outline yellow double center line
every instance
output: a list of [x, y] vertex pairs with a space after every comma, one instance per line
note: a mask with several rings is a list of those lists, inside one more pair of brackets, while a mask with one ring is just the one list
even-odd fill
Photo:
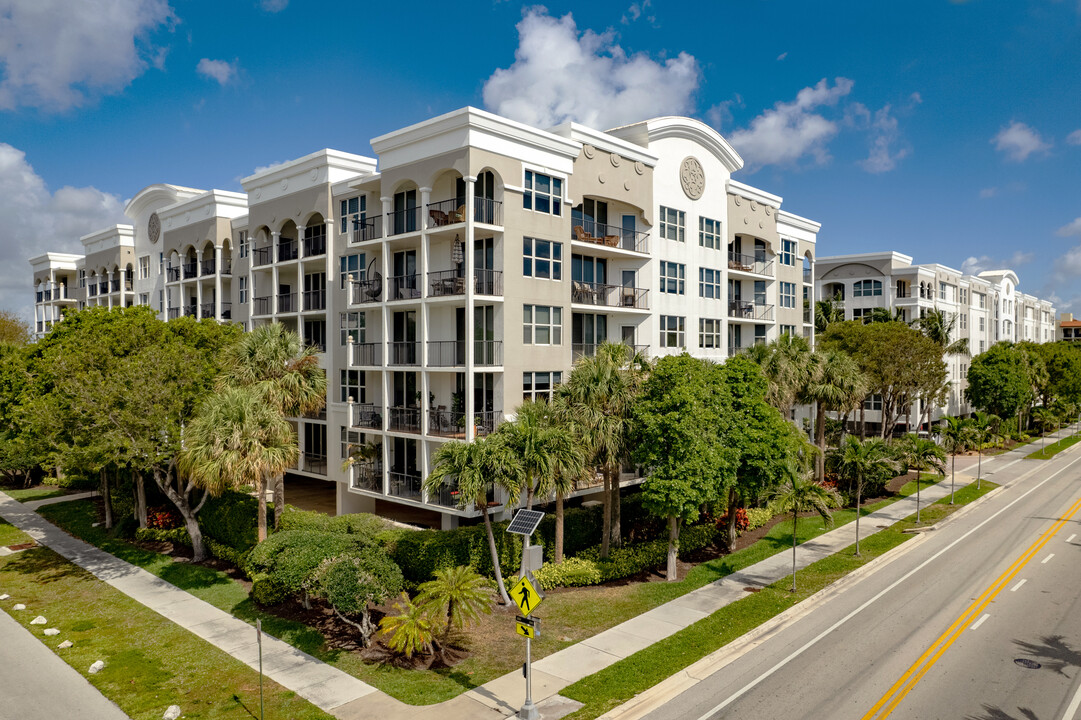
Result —
[[953, 623], [923, 654], [869, 711], [861, 720], [882, 720], [888, 717], [897, 706], [971, 623], [1017, 574], [1081, 508], [1081, 497], [1069, 509], [1066, 514], [1061, 517], [1046, 531], [959, 616]]

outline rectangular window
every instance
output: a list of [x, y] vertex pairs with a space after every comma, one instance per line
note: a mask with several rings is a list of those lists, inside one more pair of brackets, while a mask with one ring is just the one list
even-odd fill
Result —
[[366, 219], [366, 196], [360, 196], [351, 198], [340, 200], [340, 232], [343, 234], [348, 233], [353, 227], [354, 222], [359, 225], [364, 223]]
[[721, 225], [720, 221], [713, 220], [705, 217], [699, 217], [699, 242], [700, 246], [714, 249], [722, 249]]
[[149, 293], [141, 293], [139, 296], [139, 300], [138, 304], [141, 306], [149, 306], [150, 303], [149, 298], [150, 297]]
[[249, 253], [249, 247], [248, 234], [246, 230], [241, 230], [238, 234], [238, 257], [241, 258], [247, 257]]
[[239, 283], [238, 299], [240, 304], [248, 303], [248, 289], [247, 284], [248, 278], [244, 276], [240, 276], [238, 279]]
[[561, 383], [562, 373], [559, 371], [523, 372], [523, 400], [550, 400], [553, 390]]
[[685, 212], [661, 206], [659, 212], [660, 224], [659, 229], [661, 238], [682, 242], [685, 242]]
[[797, 252], [796, 243], [794, 240], [782, 239], [781, 244], [782, 248], [780, 258], [780, 263], [783, 265], [794, 266]]
[[159, 290], [158, 307], [158, 312], [164, 312], [164, 290]]
[[363, 385], [363, 372], [358, 370], [344, 369], [340, 369], [340, 402], [347, 403], [350, 397], [357, 403], [365, 402], [365, 389]]
[[877, 394], [866, 396], [863, 405], [864, 409], [868, 411], [882, 411], [882, 396]]
[[982, 340], [979, 343], [979, 352], [982, 353], [985, 351], [985, 342], [986, 341]]
[[660, 318], [660, 347], [679, 348], [685, 347], [685, 317], [681, 316], [665, 316], [663, 314]]
[[704, 298], [717, 299], [721, 299], [720, 281], [721, 283], [721, 271], [707, 268], [700, 268], [699, 273], [699, 285], [700, 297]]
[[159, 263], [158, 276], [162, 275], [164, 272], [164, 253], [159, 253]]
[[968, 296], [968, 290], [962, 287], [959, 291], [959, 299], [962, 304], [967, 304]]
[[985, 331], [985, 317], [981, 316], [980, 315], [979, 320], [978, 327], [981, 332]]
[[150, 255], [139, 257], [139, 279], [145, 280], [150, 278]]
[[946, 283], [939, 281], [939, 299], [943, 300], [947, 300]]
[[344, 312], [340, 314], [340, 345], [345, 346], [350, 343], [360, 343], [364, 342], [365, 329], [365, 314], [360, 312]]
[[852, 320], [860, 320], [865, 318], [869, 319], [872, 315], [872, 308], [853, 308], [852, 313]]
[[785, 308], [796, 308], [796, 284], [788, 282], [780, 282], [780, 307]]
[[361, 434], [359, 431], [351, 430], [344, 426], [340, 426], [341, 452], [341, 459], [344, 460], [348, 458], [353, 447], [355, 447], [361, 444]]
[[366, 270], [364, 253], [341, 256], [339, 259], [340, 265], [339, 289], [347, 289], [346, 285], [348, 281], [348, 276], [351, 275], [354, 281], [360, 281], [365, 279]]
[[662, 261], [660, 261], [660, 292], [671, 294], [685, 294], [685, 264]]
[[523, 340], [524, 344], [547, 345], [562, 345], [562, 308], [557, 306], [523, 305], [524, 328], [523, 333]]
[[796, 327], [793, 325], [779, 325], [779, 335], [788, 335], [792, 337], [796, 337]]
[[536, 212], [547, 213], [559, 216], [562, 212], [562, 180], [548, 175], [527, 170], [525, 174], [525, 186], [523, 194], [523, 207]]
[[699, 323], [699, 348], [721, 348], [720, 341], [722, 322], [718, 319], [700, 318]]
[[978, 294], [978, 305], [981, 309], [985, 309], [986, 305], [986, 294]]
[[967, 329], [967, 318], [968, 318], [967, 314], [960, 314], [959, 319], [960, 325], [960, 329]]
[[530, 238], [523, 238], [523, 276], [542, 279], [562, 280], [562, 243], [553, 241]]
[[78, 276], [79, 280], [79, 288], [86, 288], [86, 272], [83, 268], [83, 270], [79, 270]]

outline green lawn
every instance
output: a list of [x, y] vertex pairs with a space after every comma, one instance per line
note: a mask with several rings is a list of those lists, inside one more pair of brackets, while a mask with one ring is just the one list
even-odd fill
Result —
[[0, 491], [6, 494], [13, 499], [21, 502], [25, 501], [40, 500], [72, 494], [72, 491], [65, 489], [47, 485], [41, 485], [28, 488], [0, 488]]
[[1025, 459], [1036, 459], [1045, 460], [1066, 449], [1081, 441], [1081, 432], [1059, 440], [1047, 446], [1042, 450], [1036, 451], [1027, 455]]
[[0, 546], [6, 546], [20, 544], [30, 542], [31, 538], [27, 535], [13, 526], [0, 519]]
[[[9, 613], [38, 637], [42, 628], [28, 623], [39, 614], [49, 618], [48, 626], [62, 630], [60, 636], [43, 638], [51, 649], [65, 638], [74, 642], [74, 647], [56, 652], [134, 720], [158, 720], [170, 704], [180, 705], [186, 718], [242, 720], [258, 717], [259, 697], [258, 674], [239, 661], [169, 621], [46, 548], [37, 548], [0, 559], [0, 586], [13, 597], [1, 605], [7, 611], [14, 602], [26, 603], [27, 611]], [[272, 681], [265, 680], [266, 717], [309, 720], [331, 720], [331, 716]], [[102, 672], [90, 676], [86, 669], [99, 658], [107, 665]]]
[[[912, 537], [902, 531], [915, 526], [914, 515], [901, 522], [861, 539], [861, 557], [854, 556], [851, 546], [798, 572], [796, 593], [790, 592], [792, 578], [781, 579], [768, 587], [722, 609], [665, 639], [565, 688], [560, 694], [583, 703], [584, 707], [567, 717], [571, 720], [588, 720], [598, 717], [725, 645]], [[980, 491], [971, 484], [956, 493], [956, 505], [950, 506], [946, 497], [924, 509], [921, 518], [926, 522], [936, 522], [998, 486], [985, 480]]]

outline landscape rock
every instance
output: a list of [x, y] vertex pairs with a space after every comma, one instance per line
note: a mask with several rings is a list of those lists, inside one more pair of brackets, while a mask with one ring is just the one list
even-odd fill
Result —
[[46, 617], [41, 616], [37, 616], [29, 623], [32, 625], [43, 625], [47, 623]]
[[26, 608], [25, 604], [19, 603], [18, 603], [14, 605], [12, 609], [17, 611], [19, 610], [23, 610]]
[[6, 594], [0, 594], [0, 600], [5, 600], [10, 598], [10, 595], [5, 593]]
[[54, 636], [58, 635], [60, 631], [55, 628], [50, 628], [43, 631], [46, 636]]
[[65, 640], [57, 646], [60, 649], [64, 649], [72, 647], [73, 645], [72, 641], [68, 640]]
[[94, 522], [96, 523], [92, 523], [92, 527], [98, 527], [103, 523], [99, 522]]
[[165, 720], [177, 720], [181, 714], [181, 710], [180, 706], [176, 705], [170, 705], [167, 709], [162, 717]]
[[104, 669], [105, 665], [103, 661], [100, 660], [93, 663], [90, 667], [88, 671], [91, 674], [95, 674], [99, 672]]

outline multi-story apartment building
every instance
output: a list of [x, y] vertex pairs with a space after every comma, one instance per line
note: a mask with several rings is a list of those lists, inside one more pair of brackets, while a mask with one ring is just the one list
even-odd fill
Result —
[[[327, 409], [317, 417], [293, 419], [302, 453], [290, 476], [327, 480], [338, 512], [371, 511], [448, 528], [476, 511], [458, 509], [454, 488], [427, 495], [421, 487], [438, 447], [453, 439], [470, 440], [493, 431], [525, 399], [548, 398], [579, 357], [593, 354], [601, 341], [624, 342], [651, 356], [686, 351], [718, 360], [785, 332], [814, 338], [810, 309], [818, 224], [781, 209], [782, 198], [731, 179], [743, 162], [723, 137], [695, 119], [663, 117], [602, 132], [572, 122], [544, 131], [470, 107], [374, 138], [372, 158], [326, 149], [243, 178], [244, 194], [155, 185], [137, 194], [126, 209], [134, 224], [103, 232], [122, 239], [109, 257], [34, 259], [35, 280], [42, 289], [74, 270], [122, 274], [124, 292], [103, 300], [154, 306], [165, 320], [185, 315], [252, 326], [280, 321], [318, 349], [328, 376]], [[372, 449], [366, 460], [342, 471], [342, 462], [358, 444]], [[38, 310], [43, 323], [59, 315], [42, 297]], [[576, 495], [598, 492], [595, 484], [585, 482]]]
[[[974, 276], [937, 263], [913, 265], [911, 257], [897, 252], [887, 251], [820, 258], [815, 269], [815, 298], [831, 300], [842, 309], [846, 321], [869, 317], [875, 308], [886, 308], [895, 318], [912, 323], [934, 309], [944, 311], [953, 322], [951, 341], [967, 339], [968, 353], [946, 355], [950, 390], [946, 405], [932, 409], [931, 420], [935, 421], [944, 416], [970, 413], [972, 409], [964, 400], [968, 368], [972, 358], [998, 341], [1046, 342], [1055, 340], [1054, 309], [1051, 303], [1020, 292], [1018, 276], [1011, 270], [984, 271]], [[880, 422], [881, 400], [873, 397], [865, 401], [864, 410], [868, 423]], [[910, 416], [919, 418], [918, 408], [914, 407]]]

